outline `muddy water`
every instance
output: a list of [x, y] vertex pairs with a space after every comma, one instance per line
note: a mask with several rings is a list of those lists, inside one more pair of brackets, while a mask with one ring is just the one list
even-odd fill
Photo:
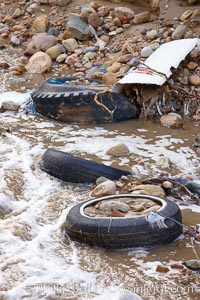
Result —
[[[0, 152], [1, 204], [4, 209], [4, 215], [1, 220], [0, 235], [1, 258], [0, 263], [0, 299], [93, 299], [99, 295], [101, 299], [118, 299], [119, 293], [125, 290], [133, 291], [145, 299], [200, 299], [200, 282], [197, 273], [181, 275], [178, 269], [173, 269], [169, 267], [174, 263], [189, 259], [200, 257], [200, 246], [192, 242], [189, 236], [181, 237], [181, 241], [155, 249], [132, 249], [121, 251], [109, 251], [75, 243], [64, 237], [63, 226], [67, 212], [72, 205], [87, 199], [91, 189], [91, 185], [80, 185], [65, 183], [47, 175], [40, 170], [39, 163], [44, 152], [48, 147], [53, 147], [99, 161], [109, 165], [120, 166], [133, 171], [134, 176], [139, 177], [156, 176], [164, 171], [155, 166], [160, 157], [165, 156], [172, 161], [172, 169], [167, 171], [171, 175], [179, 175], [186, 176], [190, 174], [195, 180], [200, 180], [199, 161], [191, 147], [195, 135], [199, 132], [199, 128], [193, 124], [188, 124], [188, 130], [171, 130], [161, 127], [156, 123], [134, 120], [115, 124], [84, 126], [62, 124], [33, 115], [27, 115], [22, 111], [16, 114], [8, 112], [1, 114], [0, 124], [10, 128], [11, 132], [1, 136]], [[200, 208], [191, 203], [182, 203], [183, 223], [190, 227], [200, 222]], [[126, 158], [112, 159], [105, 152], [112, 146], [122, 142], [128, 145], [132, 154]], [[157, 265], [166, 265], [170, 271], [164, 273], [156, 272]], [[20, 91], [29, 89], [23, 84], [19, 83]], [[4, 86], [1, 91], [10, 90]]]

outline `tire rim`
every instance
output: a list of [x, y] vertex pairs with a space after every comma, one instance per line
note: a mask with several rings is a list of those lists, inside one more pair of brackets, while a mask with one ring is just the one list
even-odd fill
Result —
[[[161, 207], [157, 212], [161, 211], [167, 204], [165, 200], [159, 197], [154, 196], [150, 195], [140, 194], [119, 194], [121, 195], [116, 195], [106, 196], [98, 198], [92, 199], [83, 204], [80, 208], [80, 214], [85, 217], [92, 219], [113, 219], [111, 218], [118, 219], [122, 219], [122, 217], [91, 217], [85, 214], [84, 211], [85, 208], [92, 204], [100, 201], [113, 199], [122, 198], [146, 198], [146, 199], [155, 201], [161, 203], [162, 206]], [[123, 217], [123, 219], [126, 218], [139, 218], [144, 217], [148, 214], [143, 214], [145, 215], [135, 216]]]

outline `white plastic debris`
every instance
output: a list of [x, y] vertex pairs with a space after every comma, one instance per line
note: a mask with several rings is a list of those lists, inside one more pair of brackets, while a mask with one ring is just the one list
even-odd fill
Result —
[[117, 93], [121, 92], [123, 88], [123, 84], [153, 84], [161, 86], [172, 74], [171, 67], [177, 68], [180, 63], [187, 55], [197, 44], [199, 41], [198, 37], [192, 39], [183, 39], [170, 42], [163, 44], [154, 52], [146, 59], [144, 63], [139, 64], [139, 66], [131, 68], [125, 76], [114, 85], [112, 91]]

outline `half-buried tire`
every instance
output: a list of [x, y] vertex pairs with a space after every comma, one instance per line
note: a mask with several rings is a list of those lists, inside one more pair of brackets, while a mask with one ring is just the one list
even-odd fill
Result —
[[78, 183], [94, 183], [98, 177], [103, 176], [107, 178], [112, 180], [120, 178], [123, 175], [127, 176], [131, 174], [131, 172], [115, 168], [101, 164], [72, 155], [65, 152], [52, 149], [47, 149], [43, 155], [42, 160], [40, 166], [42, 170], [55, 177], [62, 180], [67, 182]]
[[37, 112], [42, 115], [48, 118], [54, 119], [58, 121], [67, 122], [88, 124], [91, 123], [102, 123], [123, 121], [139, 117], [139, 113], [138, 109], [134, 104], [130, 103], [126, 97], [119, 93], [115, 93], [110, 91], [108, 86], [101, 83], [101, 81], [90, 79], [67, 78], [56, 78], [58, 79], [51, 78], [43, 82], [31, 95]]
[[122, 198], [147, 198], [162, 204], [161, 208], [158, 212], [162, 214], [163, 216], [171, 218], [180, 223], [182, 222], [181, 212], [177, 204], [169, 200], [153, 196], [147, 195], [120, 194], [122, 195], [114, 195], [86, 201], [71, 208], [66, 217], [65, 232], [71, 239], [87, 244], [100, 247], [114, 249], [138, 247], [152, 247], [166, 244], [175, 240], [182, 232], [182, 226], [179, 224], [169, 219], [165, 219], [166, 228], [152, 228], [146, 219], [146, 215], [130, 217], [89, 217], [84, 213], [84, 209], [88, 206], [93, 205], [102, 200], [110, 200]]

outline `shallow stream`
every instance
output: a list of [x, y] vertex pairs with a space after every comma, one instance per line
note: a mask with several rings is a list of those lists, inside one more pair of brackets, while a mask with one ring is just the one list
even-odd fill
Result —
[[[192, 148], [193, 139], [199, 132], [199, 127], [194, 123], [187, 123], [188, 130], [181, 129], [175, 130], [161, 127], [160, 124], [141, 120], [133, 120], [116, 124], [96, 125], [71, 125], [58, 123], [35, 115], [26, 114], [23, 110], [17, 113], [8, 111], [1, 114], [0, 127], [9, 128], [11, 133], [1, 134], [0, 153], [0, 175], [1, 179], [0, 190], [0, 205], [4, 210], [4, 214], [0, 215], [0, 299], [66, 299], [74, 300], [93, 299], [119, 299], [120, 292], [129, 291], [135, 292], [144, 299], [200, 299], [200, 276], [196, 273], [180, 275], [179, 269], [169, 267], [174, 263], [200, 257], [200, 245], [193, 244], [189, 235], [185, 238], [168, 245], [154, 249], [132, 249], [121, 251], [108, 251], [73, 242], [64, 237], [63, 227], [67, 212], [71, 206], [87, 199], [92, 186], [65, 183], [48, 175], [40, 170], [39, 165], [42, 155], [47, 148], [51, 147], [110, 165], [131, 170], [136, 178], [155, 177], [162, 173], [169, 175], [185, 177], [189, 176], [198, 182], [200, 178], [199, 160]], [[200, 207], [191, 203], [181, 202], [180, 206], [183, 214], [183, 223], [191, 228], [200, 222]], [[13, 90], [27, 92], [34, 87], [33, 80], [10, 81], [3, 77], [0, 93]], [[106, 155], [106, 151], [113, 146], [120, 143], [124, 143], [130, 148], [131, 156], [115, 159]], [[171, 162], [171, 170], [164, 170], [156, 164], [161, 157], [167, 157]], [[157, 265], [165, 265], [169, 270], [165, 273], [156, 271]], [[5, 97], [20, 97], [16, 94], [9, 94]]]

